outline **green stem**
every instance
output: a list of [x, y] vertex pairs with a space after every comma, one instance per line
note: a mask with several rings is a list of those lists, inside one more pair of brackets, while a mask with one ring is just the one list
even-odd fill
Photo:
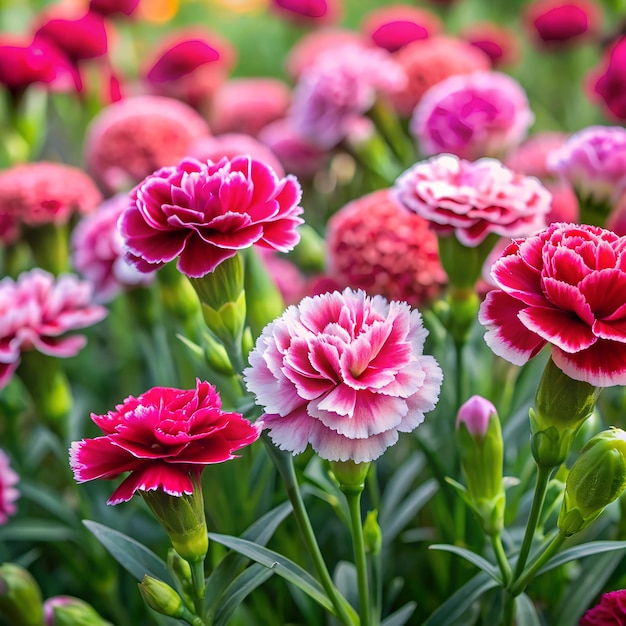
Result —
[[496, 534], [492, 534], [490, 537], [495, 556], [502, 576], [503, 587], [508, 587], [511, 581], [512, 573], [510, 565], [507, 558], [503, 547], [500, 533]]
[[341, 489], [345, 495], [347, 500], [350, 516], [350, 527], [353, 544], [355, 563], [357, 574], [357, 582], [359, 602], [360, 626], [372, 626], [371, 602], [370, 598], [366, 556], [362, 522], [361, 515], [361, 496], [363, 491], [364, 485], [341, 485]]
[[190, 563], [192, 578], [192, 585], [193, 599], [195, 611], [198, 616], [204, 615], [204, 607], [205, 585], [206, 585], [204, 573], [204, 559]]

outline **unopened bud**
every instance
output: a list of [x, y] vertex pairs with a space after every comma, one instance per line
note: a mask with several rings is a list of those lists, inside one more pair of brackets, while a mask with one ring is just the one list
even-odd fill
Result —
[[81, 599], [70, 596], [56, 596], [46, 600], [43, 606], [45, 622], [46, 626], [112, 626], [111, 622], [106, 621], [97, 613], [93, 607]]
[[182, 617], [187, 611], [183, 601], [179, 594], [171, 586], [164, 582], [147, 575], [145, 575], [141, 583], [138, 584], [142, 596], [150, 608], [161, 614], [169, 617], [178, 618]]
[[27, 570], [13, 563], [5, 563], [0, 566], [0, 614], [7, 624], [14, 626], [41, 626], [43, 619], [43, 610], [41, 592], [36, 582]]
[[367, 513], [363, 527], [364, 540], [366, 552], [373, 555], [379, 554], [382, 548], [382, 533], [377, 520], [377, 510], [372, 510]]

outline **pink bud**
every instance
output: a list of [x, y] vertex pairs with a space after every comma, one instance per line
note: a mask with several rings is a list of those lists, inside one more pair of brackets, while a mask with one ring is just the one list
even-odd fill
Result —
[[457, 415], [456, 425], [457, 430], [463, 422], [472, 436], [485, 436], [491, 416], [497, 414], [495, 406], [488, 400], [478, 395], [474, 395], [465, 402], [460, 408]]

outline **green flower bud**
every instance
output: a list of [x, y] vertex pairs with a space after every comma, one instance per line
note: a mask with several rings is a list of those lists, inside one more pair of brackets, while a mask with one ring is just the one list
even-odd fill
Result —
[[617, 428], [611, 428], [600, 433], [594, 437], [585, 445], [570, 471], [566, 480], [565, 493], [558, 520], [558, 526], [562, 533], [569, 536], [583, 530], [600, 515], [606, 506], [618, 498], [626, 488], [626, 432]]
[[170, 569], [180, 583], [182, 591], [182, 597], [187, 606], [193, 606], [193, 588], [192, 571], [189, 563], [185, 560], [174, 550], [170, 549], [167, 556], [167, 562]]
[[223, 374], [227, 376], [231, 376], [235, 374], [234, 370], [227, 352], [223, 345], [214, 339], [210, 332], [205, 332], [203, 335], [205, 345], [204, 356], [208, 365], [218, 373]]
[[377, 518], [378, 510], [372, 510], [367, 513], [363, 527], [364, 540], [366, 552], [373, 555], [376, 555], [380, 553], [382, 548], [382, 533]]
[[180, 595], [169, 585], [164, 582], [147, 575], [145, 575], [142, 581], [138, 586], [142, 596], [149, 607], [161, 614], [169, 617], [180, 618], [188, 612]]
[[41, 592], [36, 582], [27, 570], [13, 563], [5, 563], [0, 566], [0, 614], [7, 624], [14, 626], [41, 626], [44, 617]]
[[599, 394], [601, 390], [585, 382], [573, 380], [565, 374], [549, 359], [545, 368], [536, 393], [534, 409], [530, 409], [531, 449], [537, 464], [546, 467], [555, 467], [565, 461], [578, 431], [587, 418], [592, 414]]
[[69, 596], [56, 596], [46, 600], [44, 606], [45, 622], [46, 626], [112, 626], [111, 622], [104, 620], [95, 610], [92, 606], [80, 599]]
[[182, 322], [183, 326], [187, 326], [190, 321], [195, 321], [198, 317], [200, 306], [198, 298], [187, 277], [180, 273], [176, 267], [175, 262], [171, 262], [161, 267], [157, 273], [157, 279], [159, 287], [160, 299], [166, 312], [176, 319]]
[[356, 463], [350, 459], [346, 461], [330, 461], [331, 469], [343, 491], [350, 490], [362, 491], [364, 487], [364, 483], [370, 468], [371, 463]]

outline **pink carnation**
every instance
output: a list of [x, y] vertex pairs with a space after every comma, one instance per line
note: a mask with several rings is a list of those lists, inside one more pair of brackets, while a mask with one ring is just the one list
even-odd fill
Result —
[[599, 603], [587, 611], [582, 617], [579, 622], [579, 626], [619, 626], [626, 622], [626, 590], [618, 590], [612, 592], [606, 593], [601, 596]]
[[551, 152], [547, 158], [548, 168], [557, 173], [570, 183], [581, 197], [601, 201], [616, 202], [626, 189], [626, 129], [618, 127], [591, 126], [575, 133], [560, 147]]
[[335, 277], [351, 287], [364, 289], [370, 295], [381, 295], [389, 299], [406, 301], [412, 306], [430, 302], [440, 295], [448, 279], [439, 261], [437, 237], [429, 227], [429, 223], [414, 213], [406, 210], [396, 202], [389, 190], [385, 189], [369, 194], [351, 202], [335, 213], [328, 223], [327, 238], [330, 272]]
[[340, 16], [342, 9], [342, 0], [270, 0], [270, 7], [278, 14], [292, 21], [318, 25], [330, 23], [336, 21]]
[[63, 336], [66, 332], [90, 326], [106, 317], [106, 309], [92, 303], [91, 285], [68, 274], [57, 278], [41, 269], [36, 268], [20, 275], [16, 281], [9, 277], [0, 280], [0, 388], [7, 385], [19, 364], [21, 352], [27, 350], [35, 350], [44, 354], [60, 358], [72, 357], [79, 353], [86, 343], [86, 336], [79, 335]]
[[88, 129], [84, 147], [84, 157], [88, 170], [106, 191], [112, 193], [128, 189], [159, 168], [174, 164], [187, 155], [190, 146], [197, 139], [210, 133], [208, 126], [202, 117], [188, 105], [173, 99], [154, 96], [138, 96], [124, 99], [105, 108], [93, 119]]
[[510, 151], [503, 160], [505, 165], [516, 172], [539, 178], [543, 180], [555, 178], [555, 172], [548, 168], [547, 158], [549, 154], [563, 145], [569, 136], [567, 133], [552, 131], [544, 131], [532, 135]]
[[120, 13], [130, 17], [138, 7], [141, 0], [90, 0], [89, 5], [89, 11], [105, 16], [107, 16]]
[[487, 329], [485, 340], [496, 354], [517, 365], [522, 365], [537, 354], [548, 343], [551, 347], [552, 360], [569, 377], [599, 387], [626, 384], [626, 334], [624, 294], [626, 290], [623, 253], [626, 248], [626, 240], [609, 231], [594, 226], [556, 223], [536, 235], [512, 242], [492, 267], [492, 278], [500, 289], [490, 292], [481, 306], [479, 320]]
[[504, 73], [494, 72], [480, 72], [464, 75], [452, 76], [438, 83], [426, 92], [415, 109], [410, 124], [410, 128], [423, 154], [430, 155], [446, 152], [471, 160], [484, 156], [500, 156], [512, 147], [518, 145], [526, 135], [529, 127], [534, 120], [525, 91], [517, 81]]
[[568, 2], [561, 0], [536, 0], [528, 5], [524, 17], [529, 29], [535, 40], [543, 44], [553, 45], [560, 45], [579, 40], [584, 35], [593, 34], [599, 31], [602, 17], [599, 7], [593, 2], [589, 0], [576, 0]]
[[212, 385], [196, 379], [196, 389], [182, 390], [173, 388], [155, 387], [136, 398], [131, 396], [106, 415], [91, 414], [91, 418], [105, 435], [72, 443], [70, 450], [70, 464], [77, 482], [81, 483], [96, 479], [114, 479], [125, 473], [131, 472], [109, 498], [108, 503], [113, 505], [130, 500], [136, 491], [160, 490], [175, 497], [193, 493], [193, 478], [198, 478], [206, 465], [223, 462], [235, 458], [234, 452], [258, 439], [260, 433], [258, 427], [250, 423], [237, 413], [221, 411], [221, 397]]
[[321, 148], [332, 148], [361, 126], [364, 114], [373, 106], [378, 92], [392, 93], [404, 87], [406, 77], [387, 51], [380, 49], [371, 49], [360, 46], [347, 45], [335, 52], [330, 52], [319, 56], [316, 65], [303, 74], [295, 90], [290, 119], [297, 131]]
[[336, 292], [306, 298], [297, 306], [290, 306], [284, 314], [264, 329], [249, 357], [250, 366], [244, 372], [246, 384], [264, 410], [262, 424], [277, 447], [297, 454], [303, 452], [309, 443], [323, 459], [365, 463], [375, 459], [397, 441], [399, 432], [412, 432], [424, 419], [424, 413], [435, 408], [443, 375], [434, 357], [422, 354], [428, 331], [423, 327], [420, 313], [401, 302], [388, 302], [380, 296], [369, 298], [364, 292], [347, 289], [342, 293]]
[[7, 244], [13, 243], [19, 236], [22, 226], [33, 227], [49, 223], [64, 224], [78, 214], [83, 215], [94, 212], [103, 198], [94, 183], [81, 169], [64, 164], [41, 161], [32, 163], [19, 164], [0, 172], [0, 239]]
[[301, 187], [293, 176], [280, 179], [269, 166], [250, 157], [238, 156], [229, 161], [225, 158], [216, 163], [202, 163], [189, 157], [176, 166], [163, 168], [148, 177], [131, 192], [131, 204], [121, 216], [119, 226], [129, 252], [128, 257], [141, 271], [153, 270], [178, 257], [178, 269], [189, 277], [200, 277], [214, 270], [219, 263], [234, 256], [239, 250], [255, 244], [284, 252], [291, 250], [300, 241], [296, 228], [303, 220], [297, 216], [303, 211], [298, 204], [301, 198]]
[[484, 52], [490, 59], [493, 67], [509, 66], [514, 64], [520, 59], [520, 45], [517, 34], [512, 30], [494, 22], [475, 22], [464, 27], [458, 34], [461, 39]]
[[140, 272], [125, 260], [123, 240], [117, 226], [118, 219], [129, 203], [128, 194], [120, 194], [105, 201], [96, 212], [81, 219], [72, 233], [72, 259], [74, 268], [93, 285], [95, 301], [108, 302], [123, 290], [142, 285], [148, 285], [152, 280], [154, 275]]
[[401, 115], [410, 116], [413, 110], [423, 95], [429, 88], [448, 77], [458, 74], [466, 74], [479, 71], [487, 71], [491, 69], [491, 63], [489, 57], [482, 51], [461, 40], [445, 36], [434, 36], [427, 39], [414, 41], [402, 48], [394, 55], [394, 59], [403, 69], [407, 77], [406, 87], [393, 95], [392, 100], [396, 109]]
[[401, 175], [395, 183], [395, 194], [401, 204], [430, 222], [432, 227], [441, 235], [456, 234], [457, 239], [467, 247], [478, 246], [491, 232], [506, 237], [517, 237], [532, 234], [545, 227], [545, 217], [550, 208], [550, 194], [537, 179], [521, 175], [510, 170], [494, 159], [483, 158], [475, 162], [466, 161], [451, 155], [440, 155], [418, 163]]
[[215, 94], [211, 103], [209, 119], [214, 134], [233, 133], [240, 133], [256, 136], [264, 126], [286, 115], [291, 101], [291, 93], [289, 88], [282, 80], [271, 78], [238, 78], [225, 82]]
[[613, 44], [605, 54], [599, 66], [593, 70], [588, 77], [589, 88], [592, 98], [601, 100], [609, 115], [617, 120], [626, 120], [626, 36], [622, 36]]
[[5, 524], [10, 516], [15, 515], [17, 508], [15, 503], [21, 493], [14, 487], [19, 481], [19, 476], [10, 466], [10, 462], [8, 457], [4, 451], [0, 449], [0, 525]]

